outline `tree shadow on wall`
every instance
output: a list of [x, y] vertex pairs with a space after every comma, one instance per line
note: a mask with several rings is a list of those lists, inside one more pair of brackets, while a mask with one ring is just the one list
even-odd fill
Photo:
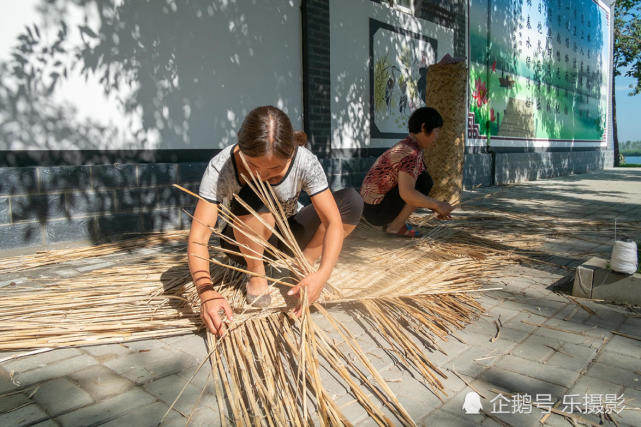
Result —
[[[177, 209], [166, 215], [152, 215], [159, 206], [184, 206], [184, 193], [155, 187], [176, 182], [195, 185], [199, 180], [185, 181], [169, 164], [145, 169], [151, 175], [144, 181], [133, 165], [117, 164], [98, 173], [95, 165], [90, 171], [85, 158], [78, 157], [78, 149], [96, 151], [90, 163], [107, 166], [112, 160], [100, 154], [113, 141], [113, 145], [134, 149], [188, 148], [231, 143], [242, 118], [230, 112], [223, 117], [212, 115], [212, 107], [219, 107], [221, 87], [246, 87], [233, 102], [246, 112], [257, 105], [256, 93], [268, 82], [280, 91], [290, 89], [288, 82], [297, 76], [262, 70], [246, 81], [247, 62], [273, 57], [273, 43], [268, 34], [290, 28], [295, 20], [292, 6], [254, 4], [253, 18], [246, 15], [247, 4], [231, 0], [172, 1], [162, 2], [78, 0], [42, 0], [37, 7], [39, 23], [29, 24], [17, 37], [11, 60], [0, 65], [3, 77], [0, 83], [0, 138], [7, 143], [7, 163], [17, 163], [10, 150], [27, 146], [49, 151], [65, 149], [66, 163], [84, 165], [79, 168], [53, 168], [44, 185], [33, 169], [20, 171], [7, 194], [22, 194], [22, 188], [27, 190], [14, 221], [36, 219], [43, 225], [53, 218], [71, 219], [78, 210], [92, 216], [92, 222], [78, 225], [96, 230], [104, 222], [110, 223], [115, 232], [144, 230], [153, 222], [155, 229], [171, 226], [181, 214]], [[106, 95], [117, 98], [127, 120], [125, 136], [115, 127], [85, 118], [71, 105], [55, 97], [65, 82], [77, 75], [86, 78], [98, 78]], [[259, 26], [256, 16], [262, 7], [280, 13], [280, 23]], [[91, 239], [98, 241], [106, 237], [93, 232]], [[26, 241], [37, 229], [24, 231]], [[39, 165], [38, 157], [33, 157], [28, 162]], [[28, 158], [29, 152], [21, 151], [20, 156]], [[129, 189], [137, 186], [150, 186], [146, 189]], [[131, 220], [131, 213], [137, 214], [139, 219]], [[82, 14], [80, 23], [74, 17]], [[57, 199], [49, 197], [52, 191]]]

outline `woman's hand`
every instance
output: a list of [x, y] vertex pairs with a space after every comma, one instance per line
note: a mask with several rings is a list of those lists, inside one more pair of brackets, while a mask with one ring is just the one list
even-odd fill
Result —
[[[319, 270], [307, 276], [288, 292], [290, 296], [299, 294], [299, 293], [304, 286], [307, 290], [307, 294], [309, 305], [313, 304], [320, 296], [323, 288], [329, 277], [329, 275]], [[302, 313], [302, 308], [300, 303], [294, 310], [294, 314], [299, 318]]]
[[[226, 332], [225, 320], [232, 321], [232, 309], [224, 297], [216, 292], [207, 292], [207, 294], [201, 294], [201, 307], [200, 314], [201, 318], [211, 333], [220, 337]], [[224, 313], [226, 319], [220, 316]]]
[[435, 209], [433, 210], [436, 212], [438, 220], [439, 219], [446, 220], [451, 219], [451, 215], [450, 214], [454, 208], [453, 206], [446, 202], [438, 202]]

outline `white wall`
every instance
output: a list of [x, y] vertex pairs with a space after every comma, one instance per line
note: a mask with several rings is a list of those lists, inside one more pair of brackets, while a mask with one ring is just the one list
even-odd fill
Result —
[[[258, 105], [272, 104], [286, 110], [295, 128], [302, 128], [302, 70], [300, 0], [247, 1], [236, 0], [145, 2], [134, 0], [113, 0], [128, 7], [121, 20], [124, 28], [122, 33], [104, 35], [109, 42], [102, 44], [129, 54], [122, 56], [136, 65], [124, 71], [131, 84], [121, 76], [121, 85], [107, 94], [99, 81], [105, 68], [101, 67], [86, 79], [80, 73], [84, 64], [82, 59], [50, 96], [41, 96], [34, 102], [17, 102], [14, 107], [0, 104], [0, 150], [121, 149], [176, 149], [221, 148], [235, 141], [235, 134], [247, 112]], [[44, 39], [52, 43], [60, 26], [50, 14], [36, 10], [46, 1], [23, 0], [4, 7], [0, 19], [0, 62], [10, 62], [19, 34], [25, 32], [25, 27], [37, 24]], [[100, 21], [94, 3], [82, 10], [69, 2], [68, 9], [62, 16], [69, 30], [68, 48], [71, 52], [83, 44], [78, 26], [84, 22], [101, 36]], [[17, 83], [3, 76], [4, 93], [17, 90]], [[175, 74], [168, 78], [159, 71], [169, 64]], [[31, 106], [36, 113], [35, 123], [25, 118]], [[95, 46], [102, 43], [85, 35], [84, 39]], [[122, 36], [137, 33], [135, 42]], [[73, 63], [73, 55], [64, 57], [69, 64]], [[48, 83], [48, 71], [43, 78], [43, 87]], [[117, 67], [123, 64], [114, 59], [111, 64]], [[62, 113], [61, 120], [52, 118]]]
[[438, 42], [437, 61], [448, 53], [453, 56], [454, 48], [454, 35], [452, 30], [392, 9], [385, 5], [375, 3], [369, 0], [330, 0], [330, 41], [331, 49], [330, 72], [331, 79], [332, 149], [343, 149], [390, 147], [397, 139], [370, 139], [369, 48], [369, 22], [370, 18], [436, 39]]

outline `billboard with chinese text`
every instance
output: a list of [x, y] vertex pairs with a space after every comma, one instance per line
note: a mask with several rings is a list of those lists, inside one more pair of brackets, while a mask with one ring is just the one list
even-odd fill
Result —
[[611, 51], [609, 9], [600, 2], [593, 0], [470, 0], [470, 99], [468, 125], [468, 138], [471, 145], [504, 145], [521, 146], [537, 142], [539, 146], [599, 146], [605, 144], [609, 73]]

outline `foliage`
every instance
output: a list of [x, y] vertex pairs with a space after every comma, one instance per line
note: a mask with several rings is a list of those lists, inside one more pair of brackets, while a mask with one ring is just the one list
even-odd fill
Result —
[[614, 38], [613, 71], [615, 76], [622, 75], [636, 79], [636, 84], [632, 86], [629, 95], [635, 95], [641, 93], [641, 1], [637, 0], [618, 0], [615, 4]]

